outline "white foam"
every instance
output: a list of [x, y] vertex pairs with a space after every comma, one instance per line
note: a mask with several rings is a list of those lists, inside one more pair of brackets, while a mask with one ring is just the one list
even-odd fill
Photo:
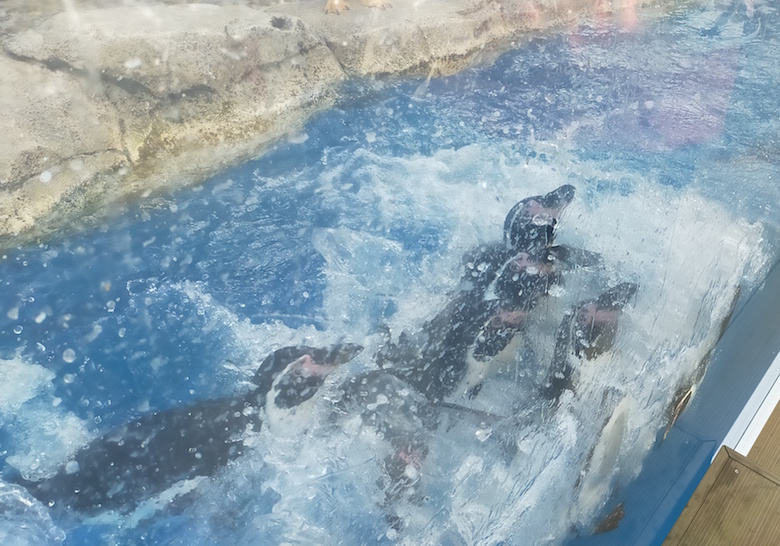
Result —
[[[296, 345], [324, 346], [339, 341], [339, 334], [335, 332], [323, 332], [310, 325], [304, 326], [294, 329], [285, 325], [280, 321], [271, 321], [260, 324], [253, 324], [249, 319], [241, 317], [230, 308], [215, 300], [207, 291], [202, 283], [187, 281], [174, 284], [170, 288], [180, 291], [196, 305], [196, 312], [204, 318], [204, 330], [219, 330], [232, 337], [232, 341], [225, 344], [235, 350], [239, 362], [231, 362], [228, 367], [240, 369], [248, 377], [253, 377], [259, 364], [272, 352], [282, 347]], [[223, 368], [225, 363], [219, 363]]]
[[7, 462], [19, 470], [26, 479], [36, 480], [51, 475], [71, 455], [89, 440], [86, 424], [73, 414], [58, 407], [57, 399], [52, 396], [52, 382], [56, 376], [53, 372], [37, 364], [31, 363], [19, 356], [9, 360], [0, 360], [0, 419], [4, 422], [13, 421], [17, 426], [11, 428], [15, 452], [7, 456]]
[[0, 359], [0, 415], [10, 416], [18, 412], [23, 404], [34, 397], [40, 392], [45, 389], [55, 376], [53, 372], [39, 365], [25, 362], [20, 356], [9, 360]]
[[[599, 164], [577, 164], [583, 178], [566, 176], [569, 159], [563, 150], [553, 165], [520, 162], [506, 147], [475, 145], [426, 157], [390, 159], [361, 151], [354, 160], [372, 181], [357, 193], [361, 202], [376, 205], [365, 214], [378, 213], [381, 224], [391, 226], [418, 217], [442, 227], [442, 252], [426, 256], [419, 265], [393, 241], [352, 226], [315, 234], [315, 245], [327, 259], [326, 312], [335, 327], [349, 327], [368, 334], [372, 322], [367, 310], [370, 298], [391, 298], [400, 311], [388, 320], [395, 335], [402, 329], [412, 330], [437, 310], [458, 281], [460, 255], [478, 242], [499, 240], [505, 212], [521, 197], [546, 192], [566, 182], [575, 184], [578, 194], [562, 220], [558, 240], [603, 254], [605, 269], [597, 274], [574, 273], [556, 301], [545, 302], [538, 312], [546, 314], [549, 357], [560, 313], [575, 302], [598, 295], [598, 291], [622, 281], [636, 282], [640, 289], [623, 317], [614, 350], [584, 368], [577, 395], [564, 397], [561, 411], [549, 416], [528, 415], [515, 432], [523, 448], [499, 481], [463, 472], [474, 443], [485, 446], [468, 426], [454, 427], [447, 437], [437, 438], [430, 449], [453, 454], [450, 459], [435, 459], [442, 467], [435, 476], [450, 502], [450, 518], [435, 517], [418, 528], [406, 528], [404, 535], [410, 544], [456, 530], [470, 544], [491, 544], [501, 540], [552, 543], [563, 541], [572, 525], [588, 532], [614, 487], [628, 482], [641, 471], [642, 461], [666, 423], [666, 412], [678, 388], [696, 380], [703, 360], [713, 346], [740, 283], [755, 283], [765, 261], [761, 227], [732, 216], [730, 211], [691, 190], [660, 186], [637, 173], [620, 172], [631, 188], [629, 195], [607, 192], [589, 193], [582, 178], [609, 179], [617, 174], [602, 172]], [[513, 411], [506, 398], [490, 409], [499, 414]], [[485, 468], [502, 469], [501, 460], [482, 461]], [[505, 392], [510, 392], [506, 375], [497, 379]], [[340, 166], [322, 179], [336, 178]]]
[[44, 546], [60, 544], [66, 539], [65, 533], [54, 524], [45, 508], [39, 503], [25, 490], [19, 486], [0, 481], [0, 543], [4, 546]]

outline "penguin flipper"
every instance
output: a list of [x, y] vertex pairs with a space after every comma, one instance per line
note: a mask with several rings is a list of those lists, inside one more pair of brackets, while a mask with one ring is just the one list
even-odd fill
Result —
[[583, 249], [564, 245], [553, 245], [548, 250], [548, 258], [554, 260], [556, 265], [563, 270], [571, 270], [577, 268], [595, 268], [603, 266], [603, 258], [601, 254]]

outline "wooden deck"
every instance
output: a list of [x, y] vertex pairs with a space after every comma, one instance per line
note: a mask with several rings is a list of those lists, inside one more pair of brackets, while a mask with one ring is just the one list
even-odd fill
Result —
[[722, 447], [666, 539], [664, 546], [688, 545], [695, 546], [734, 545], [780, 545], [780, 404], [774, 410], [746, 457], [727, 447]]

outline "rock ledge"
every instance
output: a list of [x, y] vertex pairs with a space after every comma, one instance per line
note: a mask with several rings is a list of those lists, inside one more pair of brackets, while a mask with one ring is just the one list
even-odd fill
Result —
[[[96, 9], [56, 13], [60, 3], [42, 2], [40, 12], [25, 7], [25, 0], [11, 0], [0, 16], [4, 55], [0, 55], [0, 128], [6, 137], [0, 145], [0, 242], [3, 247], [42, 237], [81, 216], [102, 215], [113, 203], [161, 189], [196, 183], [232, 165], [257, 157], [273, 142], [299, 131], [311, 115], [335, 104], [342, 81], [347, 78], [450, 74], [477, 63], [491, 60], [502, 51], [542, 32], [552, 31], [592, 14], [592, 3], [573, 0], [399, 0], [392, 9], [378, 10], [356, 5], [339, 16], [324, 14], [324, 1], [305, 0], [276, 4], [271, 0], [248, 0], [241, 6], [227, 0], [221, 3], [141, 3], [135, 7], [100, 7], [104, 0], [93, 0]], [[643, 13], [656, 17], [661, 10], [646, 9]]]

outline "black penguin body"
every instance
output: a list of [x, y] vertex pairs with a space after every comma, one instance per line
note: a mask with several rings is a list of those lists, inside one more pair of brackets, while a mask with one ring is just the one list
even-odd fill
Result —
[[623, 310], [638, 289], [637, 284], [625, 282], [615, 286], [601, 294], [598, 298], [581, 302], [570, 312], [565, 315], [557, 332], [552, 367], [548, 380], [542, 391], [544, 397], [557, 401], [565, 389], [575, 391], [575, 371], [579, 364], [584, 360], [592, 361], [611, 350], [614, 344], [619, 320]]
[[553, 245], [554, 232], [563, 211], [574, 197], [574, 187], [566, 185], [544, 195], [526, 198], [515, 205], [505, 219], [502, 242], [480, 246], [464, 256], [464, 273], [459, 291], [440, 313], [423, 325], [421, 333], [415, 337], [402, 333], [397, 344], [389, 343], [377, 353], [378, 363], [425, 395], [429, 400], [438, 403], [454, 391], [467, 375], [474, 375], [470, 367], [477, 366], [505, 349], [523, 326], [526, 316], [536, 305], [539, 298], [547, 293], [550, 286], [560, 281], [560, 274], [555, 267], [555, 256], [564, 252]]
[[90, 443], [52, 477], [28, 486], [31, 494], [43, 502], [61, 510], [74, 511], [90, 515], [106, 510], [129, 511], [141, 500], [155, 496], [181, 480], [210, 475], [243, 452], [242, 435], [248, 431], [260, 429], [261, 420], [255, 408], [243, 397], [204, 400], [196, 405], [152, 413], [116, 429]]
[[303, 346], [282, 348], [265, 359], [254, 377], [256, 387], [245, 395], [200, 401], [192, 405], [151, 413], [115, 429], [92, 442], [80, 451], [52, 477], [38, 482], [19, 481], [38, 499], [61, 510], [91, 515], [107, 510], [129, 512], [142, 501], [156, 496], [180, 481], [201, 476], [209, 476], [244, 452], [243, 438], [246, 434], [259, 430], [263, 422], [262, 412], [269, 396], [273, 392], [273, 401], [280, 401], [283, 410], [293, 408], [311, 398], [333, 368], [355, 356], [363, 348], [350, 344], [339, 344], [325, 350]]
[[390, 372], [410, 385], [432, 402], [440, 402], [454, 390], [466, 374], [468, 365], [466, 358], [468, 348], [472, 345], [483, 325], [497, 311], [497, 301], [485, 301], [473, 292], [462, 292], [446, 305], [445, 309], [424, 325], [421, 333], [416, 340], [402, 334], [398, 344], [389, 344], [382, 348], [377, 355], [377, 362]]

